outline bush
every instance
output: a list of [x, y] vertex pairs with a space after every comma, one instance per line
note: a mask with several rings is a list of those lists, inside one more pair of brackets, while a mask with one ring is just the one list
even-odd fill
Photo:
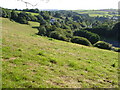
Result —
[[18, 17], [18, 13], [13, 10], [11, 13], [11, 19], [15, 21], [17, 21]]
[[22, 12], [18, 14], [17, 22], [21, 23], [22, 24], [28, 24], [27, 17], [26, 13], [24, 12]]
[[100, 36], [94, 33], [90, 32], [86, 30], [78, 30], [73, 33], [75, 34], [73, 35], [82, 37], [86, 38], [93, 44], [100, 40]]
[[57, 31], [53, 31], [50, 33], [50, 37], [56, 39], [60, 40], [67, 41], [67, 38], [63, 35], [61, 34]]
[[112, 50], [116, 52], [120, 52], [120, 48], [114, 47], [112, 47]]
[[88, 46], [92, 46], [92, 45], [86, 38], [82, 37], [74, 36], [71, 40], [71, 42], [80, 44]]
[[38, 30], [39, 30], [38, 35], [45, 36], [46, 36], [46, 28], [44, 26], [40, 26]]
[[6, 10], [2, 9], [1, 15], [2, 14], [1, 16], [5, 18], [7, 17], [7, 15]]
[[102, 41], [98, 41], [98, 42], [94, 44], [94, 46], [102, 49], [106, 49], [110, 50], [112, 47], [112, 45], [106, 42]]
[[120, 52], [120, 48], [118, 48], [117, 47], [116, 52]]
[[18, 20], [17, 21], [22, 24], [28, 24], [28, 21], [23, 17], [18, 17]]
[[52, 38], [65, 41], [69, 41], [67, 42], [71, 41], [71, 37], [73, 36], [73, 32], [71, 30], [67, 29], [55, 28], [54, 31], [51, 31], [49, 36]]

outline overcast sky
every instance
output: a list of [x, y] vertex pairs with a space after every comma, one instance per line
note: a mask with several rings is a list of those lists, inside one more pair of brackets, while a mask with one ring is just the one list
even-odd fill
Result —
[[[46, 2], [47, 0], [22, 0], [24, 1], [32, 3], [34, 5], [38, 3], [39, 4], [35, 7], [34, 8], [42, 9], [62, 9], [70, 10], [85, 9], [109, 9], [113, 8], [116, 9], [118, 8], [118, 4], [119, 0], [50, 0], [47, 2]], [[0, 6], [6, 8], [13, 9], [17, 8], [18, 9], [24, 9], [26, 8], [26, 4], [20, 1], [14, 0], [0, 0]], [[29, 5], [28, 4], [28, 8], [32, 8], [34, 7], [32, 7]]]

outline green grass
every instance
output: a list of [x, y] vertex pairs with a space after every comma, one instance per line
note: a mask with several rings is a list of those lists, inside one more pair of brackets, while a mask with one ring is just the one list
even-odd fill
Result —
[[[109, 12], [105, 11], [93, 10], [73, 10], [73, 12], [76, 12], [80, 14], [89, 14], [89, 16], [94, 17], [101, 16], [99, 17], [107, 16], [111, 17], [115, 15], [112, 15], [110, 15]], [[119, 15], [117, 14], [116, 14], [117, 17]]]
[[[32, 15], [39, 15], [39, 13], [37, 13], [27, 12], [25, 13], [30, 13]], [[15, 12], [20, 13], [22, 11], [17, 11]]]
[[118, 86], [118, 73], [117, 75], [118, 67], [118, 53], [112, 51], [104, 50], [92, 47], [89, 47], [77, 44], [61, 41], [49, 38], [36, 35], [38, 31], [37, 29], [31, 27], [39, 25], [38, 23], [30, 22], [30, 25], [19, 24], [19, 23], [9, 21], [9, 20], [4, 18], [0, 18], [2, 21], [3, 30], [2, 31], [3, 38], [2, 53], [2, 84], [3, 88], [117, 88]]

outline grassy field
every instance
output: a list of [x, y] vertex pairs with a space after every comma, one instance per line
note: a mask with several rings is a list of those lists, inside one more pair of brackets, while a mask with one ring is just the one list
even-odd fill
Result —
[[81, 45], [57, 40], [49, 38], [36, 35], [38, 31], [37, 29], [31, 27], [35, 27], [39, 25], [38, 23], [30, 22], [30, 25], [19, 24], [19, 23], [9, 21], [9, 20], [4, 18], [0, 18], [1, 21], [2, 19], [3, 24], [3, 28], [2, 33], [3, 37], [2, 50], [3, 55], [2, 56], [2, 84], [3, 88], [117, 88], [118, 86], [118, 53], [112, 51], [104, 50], [92, 47], [89, 47]]
[[[88, 15], [92, 17], [101, 16], [107, 16], [112, 17], [114, 15], [110, 15], [109, 12], [105, 11], [93, 10], [74, 10], [74, 12], [76, 12], [80, 14], [90, 14]], [[115, 15], [118, 16], [118, 14]]]
[[[32, 15], [39, 15], [39, 13], [37, 13], [27, 12], [25, 13], [30, 13]], [[22, 11], [17, 11], [15, 12], [20, 13]]]

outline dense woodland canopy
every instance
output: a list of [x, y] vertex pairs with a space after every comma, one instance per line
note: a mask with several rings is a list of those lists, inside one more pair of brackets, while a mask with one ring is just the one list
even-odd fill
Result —
[[[96, 43], [103, 40], [103, 38], [106, 39], [111, 38], [109, 39], [115, 40], [120, 42], [119, 31], [120, 22], [116, 19], [105, 16], [100, 17], [100, 16], [95, 17], [91, 17], [87, 14], [80, 14], [76, 12], [72, 11], [59, 10], [57, 11], [41, 11], [37, 9], [32, 9], [16, 10], [18, 9], [13, 10], [2, 8], [2, 13], [1, 17], [8, 18], [12, 21], [14, 21], [23, 24], [29, 24], [29, 21], [39, 22], [40, 24], [40, 26], [36, 28], [38, 28], [38, 35], [40, 35], [50, 37], [56, 39], [65, 41], [70, 42], [81, 44], [89, 46], [97, 46]], [[101, 42], [103, 46], [100, 47], [98, 44], [99, 48], [104, 47], [106, 43], [105, 42]], [[34, 15], [32, 13], [39, 13]], [[106, 48], [105, 48], [103, 49], [108, 49]], [[30, 13], [27, 12], [32, 12]]]

